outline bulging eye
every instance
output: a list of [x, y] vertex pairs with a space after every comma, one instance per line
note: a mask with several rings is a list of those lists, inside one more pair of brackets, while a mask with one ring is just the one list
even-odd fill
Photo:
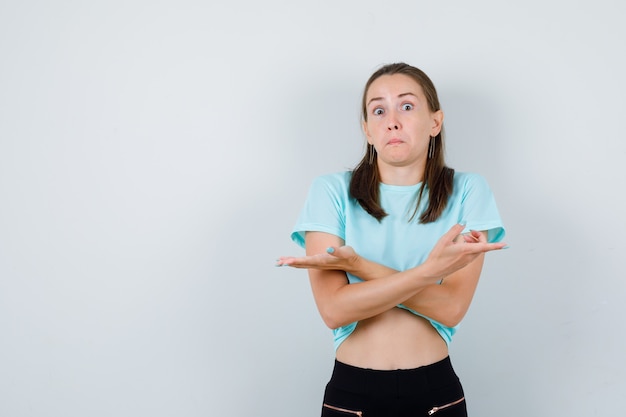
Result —
[[382, 108], [378, 107], [373, 110], [373, 114], [376, 115], [382, 115], [384, 112]]
[[402, 110], [408, 111], [413, 109], [413, 105], [409, 103], [406, 103], [402, 105]]

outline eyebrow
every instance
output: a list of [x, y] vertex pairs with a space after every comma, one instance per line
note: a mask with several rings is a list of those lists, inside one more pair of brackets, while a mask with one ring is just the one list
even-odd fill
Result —
[[[415, 97], [416, 99], [418, 98], [415, 94], [410, 92], [405, 92], [407, 93], [402, 93], [397, 96], [399, 98], [401, 98], [409, 95]], [[371, 99], [370, 99], [367, 104], [367, 108], [373, 101], [378, 101], [383, 100], [383, 97], [375, 97]]]

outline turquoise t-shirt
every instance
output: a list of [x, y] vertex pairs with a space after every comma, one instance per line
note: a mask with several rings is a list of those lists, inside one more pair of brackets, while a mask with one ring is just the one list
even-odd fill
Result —
[[[425, 224], [419, 224], [419, 216], [427, 205], [427, 189], [414, 218], [409, 220], [414, 211], [420, 184], [408, 186], [399, 186], [380, 184], [380, 204], [387, 214], [380, 222], [366, 212], [349, 194], [351, 171], [319, 176], [312, 183], [305, 203], [291, 235], [293, 241], [304, 247], [305, 232], [310, 231], [324, 232], [338, 236], [361, 256], [399, 271], [407, 270], [423, 263], [438, 239], [457, 223], [466, 223], [465, 233], [471, 230], [487, 230], [489, 242], [498, 242], [504, 237], [505, 231], [491, 190], [482, 176], [470, 173], [455, 173], [453, 191], [446, 207], [437, 221]], [[447, 327], [400, 304], [399, 306], [428, 319], [448, 345], [458, 327]], [[335, 350], [356, 328], [356, 322], [333, 330]], [[348, 273], [349, 283], [355, 283], [363, 280]]]

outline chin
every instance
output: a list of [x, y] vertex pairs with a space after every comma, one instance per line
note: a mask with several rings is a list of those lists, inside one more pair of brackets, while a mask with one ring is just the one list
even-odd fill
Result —
[[418, 160], [418, 159], [409, 155], [389, 155], [388, 157], [384, 159], [384, 162], [392, 166], [404, 166], [413, 164], [419, 161]]

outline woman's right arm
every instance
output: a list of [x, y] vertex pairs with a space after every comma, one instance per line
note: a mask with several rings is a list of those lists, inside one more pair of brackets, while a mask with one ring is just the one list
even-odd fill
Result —
[[[436, 281], [425, 276], [420, 276], [418, 272], [397, 274], [378, 279], [354, 284], [349, 284], [346, 273], [340, 270], [332, 270], [308, 269], [309, 277], [316, 305], [325, 324], [330, 328], [335, 328], [377, 315], [394, 307], [407, 298], [407, 294], [415, 294], [425, 286]], [[340, 246], [342, 242], [337, 236], [321, 232], [307, 232], [305, 237], [306, 247], [306, 252], [308, 256], [323, 252], [330, 246]]]

